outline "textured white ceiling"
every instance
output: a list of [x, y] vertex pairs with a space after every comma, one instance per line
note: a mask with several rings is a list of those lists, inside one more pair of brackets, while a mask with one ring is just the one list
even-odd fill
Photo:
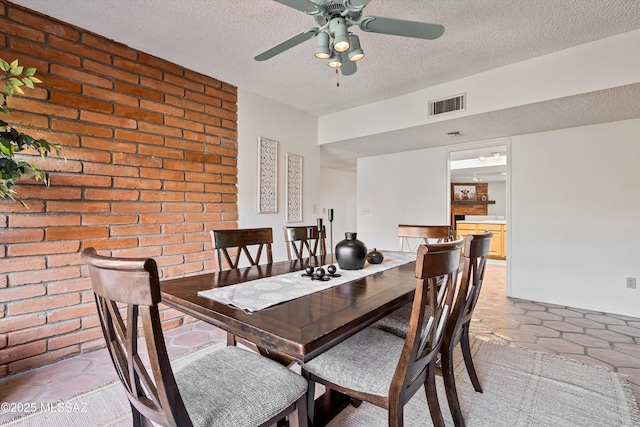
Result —
[[[314, 56], [315, 38], [264, 62], [253, 61], [255, 55], [316, 24], [311, 17], [271, 0], [54, 0], [14, 0], [14, 2], [218, 79], [252, 92], [319, 116], [329, 113], [386, 99], [595, 40], [640, 28], [640, 0], [372, 0], [364, 14], [443, 24], [446, 33], [437, 40], [422, 40], [363, 32], [351, 27], [359, 36], [366, 56], [358, 65], [358, 73], [348, 77], [340, 76], [340, 86], [336, 87], [336, 73]], [[480, 139], [487, 139], [481, 129], [493, 134], [502, 133], [486, 127], [487, 122], [469, 118], [466, 122], [479, 126], [472, 133]], [[382, 151], [405, 151], [420, 144], [404, 145], [404, 141]], [[331, 151], [323, 148], [324, 162], [341, 160], [329, 156]], [[347, 143], [345, 150], [354, 150], [356, 145]], [[360, 151], [351, 155], [351, 159], [364, 154]], [[516, 134], [523, 133], [521, 129], [512, 129]], [[352, 161], [343, 167], [354, 167]]]

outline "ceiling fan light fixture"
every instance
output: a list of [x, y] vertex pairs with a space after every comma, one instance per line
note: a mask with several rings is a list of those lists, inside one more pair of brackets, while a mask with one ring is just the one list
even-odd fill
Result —
[[330, 37], [328, 33], [323, 31], [318, 34], [318, 38], [317, 45], [315, 53], [315, 57], [321, 59], [326, 59], [330, 58], [330, 52], [329, 43]]
[[349, 28], [355, 26], [359, 27], [361, 31], [431, 40], [441, 37], [445, 30], [442, 25], [416, 21], [363, 15], [365, 8], [372, 0], [275, 0], [276, 2], [305, 13], [313, 17], [317, 26], [303, 31], [255, 56], [254, 61], [265, 61], [315, 37], [318, 37], [317, 44], [314, 56], [321, 59], [329, 59], [329, 66], [336, 69], [340, 67], [343, 75], [348, 76], [352, 75], [357, 71], [356, 62], [365, 56], [360, 44], [358, 37], [349, 32]]
[[331, 55], [328, 62], [328, 66], [332, 68], [338, 68], [342, 66], [342, 57], [341, 53], [334, 50]]
[[334, 38], [334, 49], [338, 52], [344, 52], [349, 50], [350, 44], [349, 40], [347, 27], [344, 19], [339, 17], [337, 18], [333, 18], [330, 22], [329, 28]]
[[363, 51], [360, 45], [358, 36], [354, 34], [349, 34], [350, 47], [348, 53], [348, 57], [350, 61], [354, 62], [360, 60], [365, 56]]

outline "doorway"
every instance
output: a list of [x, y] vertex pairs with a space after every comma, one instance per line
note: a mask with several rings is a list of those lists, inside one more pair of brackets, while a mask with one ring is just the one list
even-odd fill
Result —
[[506, 263], [508, 259], [509, 239], [508, 229], [509, 209], [509, 150], [510, 140], [501, 140], [488, 143], [478, 143], [468, 144], [452, 149], [448, 155], [450, 215], [451, 224], [458, 236], [488, 230], [494, 233], [489, 259]]

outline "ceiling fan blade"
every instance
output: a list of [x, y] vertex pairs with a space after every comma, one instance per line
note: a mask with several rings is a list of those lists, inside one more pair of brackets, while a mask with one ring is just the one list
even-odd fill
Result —
[[371, 0], [347, 0], [345, 4], [346, 9], [353, 12], [360, 12], [365, 6], [369, 4]]
[[318, 34], [318, 28], [312, 28], [302, 32], [275, 46], [261, 53], [254, 57], [254, 60], [259, 61], [263, 61], [271, 58], [301, 43], [314, 37]]
[[444, 27], [441, 25], [396, 19], [371, 16], [367, 16], [362, 18], [359, 24], [360, 28], [364, 31], [409, 37], [427, 39], [435, 39], [441, 36], [444, 32]]
[[[351, 61], [348, 59], [344, 60], [341, 67], [341, 71], [344, 76], [354, 75], [357, 70], [356, 62], [355, 61]], [[343, 58], [347, 57], [343, 54]]]
[[274, 1], [306, 13], [311, 14], [317, 13], [320, 10], [317, 4], [309, 0], [274, 0]]

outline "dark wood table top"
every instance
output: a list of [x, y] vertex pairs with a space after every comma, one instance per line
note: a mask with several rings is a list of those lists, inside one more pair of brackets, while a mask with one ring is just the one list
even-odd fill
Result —
[[273, 306], [253, 313], [249, 313], [198, 295], [201, 291], [300, 270], [308, 264], [308, 260], [279, 262], [269, 265], [257, 266], [161, 281], [161, 290], [163, 303], [230, 332], [251, 342], [262, 348], [301, 362], [307, 361], [388, 314], [412, 299], [415, 288], [415, 262], [392, 268], [388, 270]]

